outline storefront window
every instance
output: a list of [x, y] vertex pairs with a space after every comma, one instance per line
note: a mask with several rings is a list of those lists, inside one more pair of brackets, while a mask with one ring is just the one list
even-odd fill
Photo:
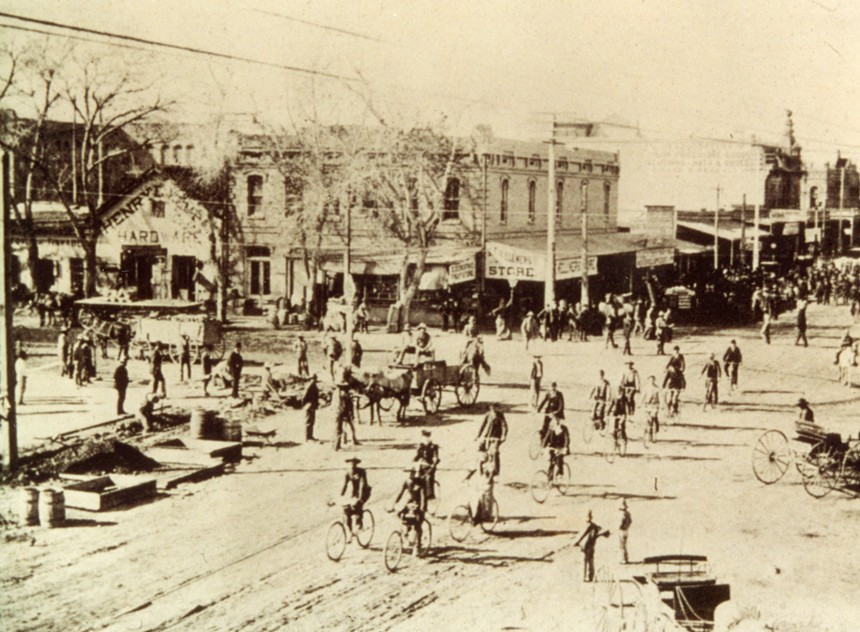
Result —
[[503, 179], [501, 185], [500, 214], [500, 223], [504, 224], [507, 223], [508, 217], [509, 191], [509, 179]]
[[271, 264], [269, 260], [257, 259], [251, 259], [249, 262], [250, 268], [249, 291], [249, 295], [267, 295], [271, 294], [270, 276], [271, 276]]
[[263, 177], [259, 175], [250, 175], [247, 179], [247, 215], [250, 217], [258, 214], [262, 211], [263, 195]]

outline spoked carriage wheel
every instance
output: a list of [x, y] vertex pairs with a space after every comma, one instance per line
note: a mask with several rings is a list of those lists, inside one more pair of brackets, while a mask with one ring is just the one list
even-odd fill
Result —
[[421, 394], [421, 400], [425, 413], [429, 414], [433, 414], [437, 412], [440, 406], [442, 390], [440, 385], [435, 378], [429, 378], [424, 383]]
[[476, 369], [471, 366], [465, 366], [459, 372], [458, 377], [458, 381], [455, 387], [455, 393], [458, 403], [462, 406], [472, 406], [477, 400], [480, 388], [478, 376]]
[[472, 517], [470, 509], [467, 505], [458, 505], [450, 514], [448, 520], [449, 533], [456, 542], [461, 542], [465, 540], [469, 533], [472, 527]]
[[784, 476], [790, 465], [793, 457], [787, 437], [780, 430], [768, 430], [758, 439], [753, 449], [752, 456], [752, 466], [755, 477], [761, 482], [767, 485], [777, 482]]
[[329, 527], [326, 538], [326, 552], [328, 557], [333, 561], [338, 561], [343, 557], [347, 542], [347, 537], [346, 528], [341, 521], [335, 521]]
[[832, 491], [837, 485], [842, 460], [838, 458], [834, 447], [823, 441], [816, 444], [802, 462], [801, 471], [805, 491], [810, 495], [816, 498], [822, 498]]
[[384, 559], [385, 567], [391, 572], [396, 571], [402, 559], [403, 551], [403, 538], [400, 530], [394, 530], [388, 537], [384, 550]]

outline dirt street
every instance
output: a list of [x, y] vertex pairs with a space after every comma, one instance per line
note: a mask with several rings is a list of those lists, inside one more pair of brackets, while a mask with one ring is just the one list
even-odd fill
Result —
[[[707, 554], [721, 582], [731, 583], [733, 600], [743, 609], [757, 609], [776, 630], [857, 632], [860, 611], [856, 598], [860, 570], [856, 542], [860, 532], [860, 499], [836, 491], [819, 501], [806, 494], [794, 468], [777, 484], [765, 487], [754, 478], [750, 463], [753, 443], [765, 429], [778, 428], [791, 435], [798, 396], [811, 400], [819, 424], [856, 436], [860, 432], [859, 391], [836, 384], [832, 360], [837, 339], [848, 323], [847, 308], [810, 307], [810, 348], [793, 347], [790, 313], [776, 323], [773, 345], [766, 346], [752, 328], [719, 332], [680, 328], [676, 338], [687, 358], [688, 385], [679, 417], [663, 427], [655, 446], [646, 450], [641, 441], [641, 422], [632, 425], [628, 456], [607, 463], [600, 436], [585, 444], [582, 431], [589, 390], [600, 367], [617, 383], [624, 361], [618, 350], [605, 350], [602, 341], [542, 343], [547, 384], [555, 379], [566, 396], [573, 455], [569, 459], [575, 481], [567, 497], [554, 492], [543, 506], [533, 502], [527, 487], [534, 471], [546, 464], [529, 459], [527, 444], [538, 423], [526, 404], [529, 361], [520, 341], [500, 342], [484, 336], [493, 375], [483, 378], [478, 406], [458, 409], [453, 392], [445, 391], [439, 415], [424, 417], [413, 400], [409, 425], [395, 426], [390, 412], [383, 427], [357, 426], [362, 445], [336, 454], [329, 443], [304, 445], [300, 416], [295, 411], [268, 418], [259, 429], [276, 429], [280, 447], [245, 447], [246, 458], [232, 473], [200, 483], [183, 485], [143, 506], [96, 514], [69, 510], [70, 526], [61, 529], [15, 528], [6, 530], [0, 556], [0, 615], [7, 630], [494, 630], [593, 630], [592, 588], [582, 582], [582, 553], [573, 546], [589, 512], [611, 535], [597, 544], [597, 564], [619, 575], [630, 574], [644, 556], [680, 552]], [[393, 575], [384, 568], [382, 548], [397, 519], [387, 512], [424, 427], [441, 447], [441, 505], [433, 524], [433, 547], [424, 559], [410, 559]], [[477, 529], [460, 545], [449, 536], [446, 516], [467, 495], [463, 478], [475, 461], [475, 436], [488, 401], [505, 403], [511, 434], [501, 450], [501, 475], [495, 490], [502, 517], [494, 535], [485, 536]], [[340, 512], [325, 503], [339, 492], [347, 456], [359, 456], [367, 468], [374, 494], [368, 505], [376, 517], [376, 532], [368, 551], [351, 544], [339, 564], [325, 558], [325, 530]], [[733, 336], [742, 348], [741, 394], [727, 395], [718, 411], [702, 412], [703, 385], [698, 375], [709, 351], [721, 354]], [[630, 538], [631, 567], [620, 566], [617, 533], [620, 499], [627, 499], [633, 519]], [[653, 355], [653, 344], [634, 339], [633, 358], [641, 375], [661, 375], [666, 360]], [[374, 334], [365, 338], [366, 366], [382, 366], [394, 337]], [[462, 337], [436, 332], [438, 357], [455, 362]], [[332, 433], [332, 409], [322, 412], [316, 435], [327, 440]], [[276, 357], [255, 350], [247, 355], [262, 362]], [[8, 508], [12, 491], [5, 489], [0, 500]], [[286, 342], [291, 334], [269, 334]]]

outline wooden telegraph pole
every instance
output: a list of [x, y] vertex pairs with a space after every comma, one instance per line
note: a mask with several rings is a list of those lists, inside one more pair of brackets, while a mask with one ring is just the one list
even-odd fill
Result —
[[555, 177], [556, 169], [555, 148], [556, 144], [555, 135], [555, 122], [553, 122], [552, 136], [548, 142], [548, 165], [547, 230], [544, 304], [549, 305], [555, 300], [554, 288], [555, 282], [555, 255], [556, 239], [555, 235], [556, 211], [557, 202]]
[[0, 240], [3, 250], [0, 260], [0, 313], [2, 317], [2, 327], [0, 327], [0, 354], [2, 354], [2, 367], [3, 383], [0, 387], [0, 416], [5, 427], [2, 433], [2, 454], [5, 458], [5, 467], [9, 470], [16, 470], [18, 462], [16, 404], [14, 343], [12, 335], [12, 321], [11, 290], [9, 281], [11, 253], [11, 248], [9, 232], [10, 216], [10, 193], [9, 189], [10, 177], [9, 171], [10, 161], [8, 152], [3, 152], [0, 165], [0, 205], [3, 215], [0, 224]]

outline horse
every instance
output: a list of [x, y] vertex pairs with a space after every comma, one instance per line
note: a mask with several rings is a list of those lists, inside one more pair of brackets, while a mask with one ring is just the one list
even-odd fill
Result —
[[368, 399], [368, 407], [370, 407], [370, 424], [372, 425], [375, 417], [381, 426], [382, 399], [393, 399], [397, 401], [396, 421], [400, 423], [404, 422], [406, 409], [410, 401], [413, 373], [410, 368], [398, 368], [385, 371], [367, 371], [352, 374], [352, 383], [356, 385], [356, 389]]

